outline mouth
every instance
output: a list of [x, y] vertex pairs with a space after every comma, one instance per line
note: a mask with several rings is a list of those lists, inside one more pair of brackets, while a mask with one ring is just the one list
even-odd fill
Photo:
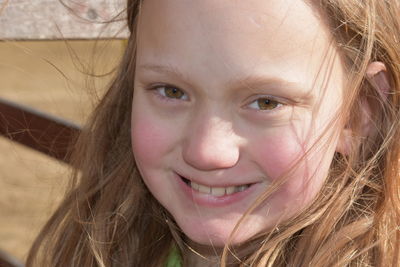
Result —
[[193, 190], [201, 193], [206, 194], [217, 197], [227, 196], [232, 195], [236, 193], [242, 192], [246, 190], [251, 186], [254, 184], [246, 184], [237, 186], [221, 187], [211, 187], [193, 182], [181, 176], [180, 177], [183, 182], [187, 185]]

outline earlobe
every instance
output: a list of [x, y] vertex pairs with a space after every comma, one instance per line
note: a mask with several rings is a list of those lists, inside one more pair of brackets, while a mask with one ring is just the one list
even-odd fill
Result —
[[339, 137], [338, 143], [335, 151], [345, 156], [350, 154], [352, 145], [352, 133], [351, 129], [350, 129], [347, 128], [343, 129]]

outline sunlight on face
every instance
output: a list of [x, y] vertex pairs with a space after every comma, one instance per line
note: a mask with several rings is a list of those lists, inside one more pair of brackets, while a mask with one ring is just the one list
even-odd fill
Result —
[[[147, 186], [154, 196], [172, 215], [183, 232], [191, 241], [204, 245], [224, 246], [240, 217], [272, 183], [286, 174], [288, 180], [244, 221], [233, 239], [234, 243], [246, 241], [258, 233], [272, 228], [281, 220], [286, 220], [306, 207], [319, 191], [326, 177], [335, 149], [340, 129], [333, 123], [334, 115], [341, 106], [344, 77], [340, 61], [326, 29], [312, 8], [301, 0], [284, 1], [280, 0], [265, 1], [207, 0], [197, 1], [175, 0], [145, 0], [141, 12], [138, 27], [138, 44], [132, 116], [132, 145], [137, 165]], [[313, 148], [292, 171], [293, 166], [313, 145]]]

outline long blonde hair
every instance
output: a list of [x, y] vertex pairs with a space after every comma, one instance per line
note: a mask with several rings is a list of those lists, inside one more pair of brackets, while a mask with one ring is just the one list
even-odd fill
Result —
[[[399, 173], [400, 141], [400, 4], [399, 0], [314, 0], [312, 4], [327, 21], [347, 68], [350, 79], [346, 91], [348, 95], [343, 114], [355, 137], [360, 130], [361, 99], [367, 100], [372, 108], [371, 124], [376, 128], [376, 133], [363, 140], [355, 139], [354, 149], [346, 157], [336, 153], [327, 181], [311, 206], [294, 218], [257, 238], [260, 245], [240, 259], [239, 265], [246, 266], [400, 266], [400, 177]], [[136, 28], [142, 0], [128, 0], [127, 10], [128, 24], [131, 33], [126, 51], [114, 81], [89, 120], [77, 142], [73, 157], [74, 172], [70, 190], [65, 199], [38, 236], [27, 259], [27, 266], [163, 266], [173, 245], [184, 249], [183, 235], [168, 212], [157, 202], [144, 185], [136, 167], [131, 149], [130, 132], [130, 121], [136, 48]], [[367, 66], [372, 60], [385, 62], [391, 89], [385, 100], [365, 79]], [[220, 264], [225, 266], [230, 249], [226, 247]], [[182, 255], [185, 265], [186, 255]]]

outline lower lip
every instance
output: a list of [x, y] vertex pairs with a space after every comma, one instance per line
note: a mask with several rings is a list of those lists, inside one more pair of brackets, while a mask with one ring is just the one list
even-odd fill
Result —
[[244, 199], [248, 197], [251, 193], [255, 191], [256, 188], [259, 183], [253, 184], [244, 191], [234, 193], [229, 195], [219, 196], [214, 196], [210, 194], [205, 194], [195, 190], [183, 181], [179, 175], [176, 174], [179, 185], [182, 189], [185, 195], [190, 199], [197, 204], [201, 206], [216, 207], [220, 207], [230, 205], [241, 202]]

